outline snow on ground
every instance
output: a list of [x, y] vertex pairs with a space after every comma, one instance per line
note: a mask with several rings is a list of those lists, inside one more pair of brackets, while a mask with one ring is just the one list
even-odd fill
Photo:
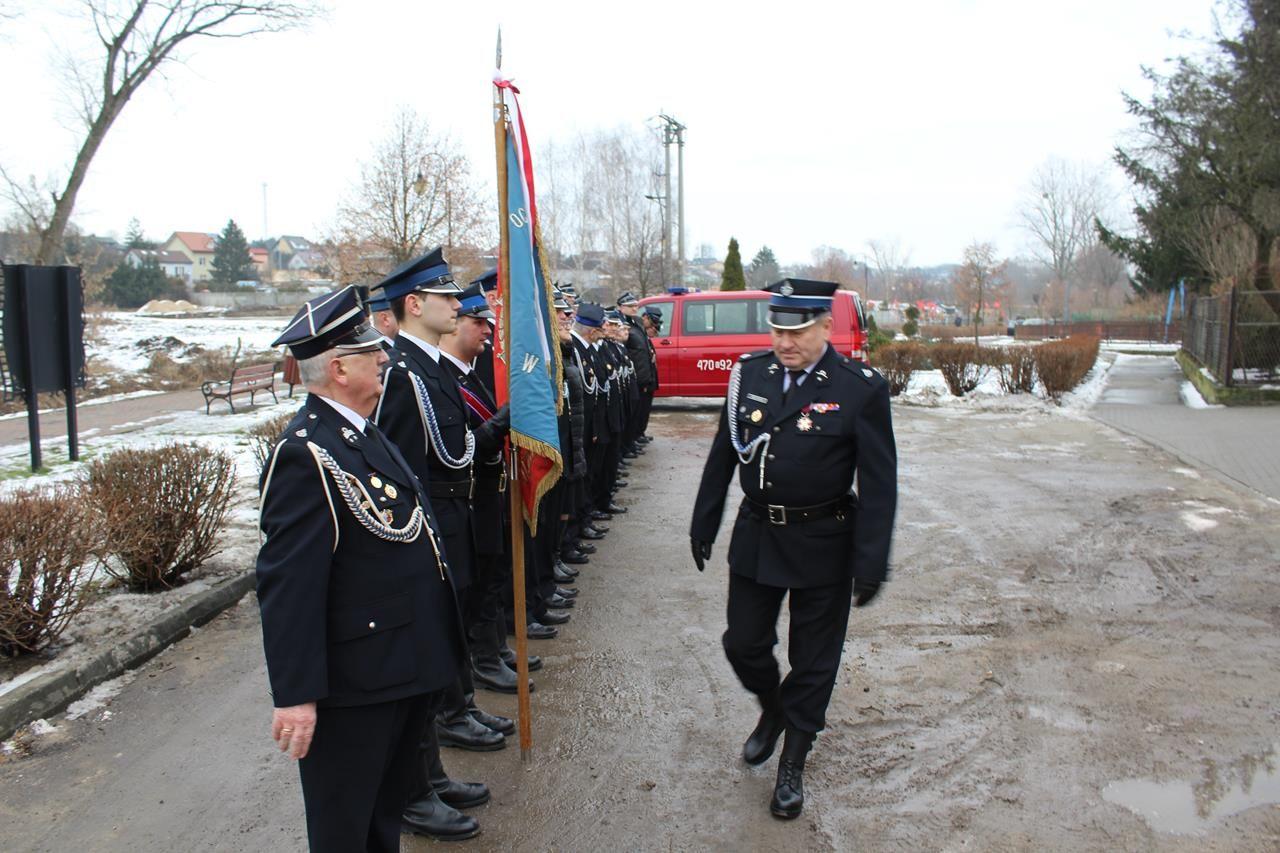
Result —
[[1101, 354], [1090, 372], [1078, 388], [1063, 396], [1060, 406], [1046, 399], [1038, 382], [1034, 394], [1006, 394], [1000, 386], [998, 371], [989, 369], [975, 390], [962, 397], [956, 397], [951, 394], [939, 370], [924, 370], [913, 373], [907, 390], [896, 400], [902, 403], [946, 410], [963, 411], [1059, 413], [1072, 417], [1082, 417], [1098, 400], [1105, 388], [1108, 375], [1116, 359], [1125, 356], [1112, 353]]
[[1163, 342], [1111, 340], [1102, 342], [1100, 346], [1103, 351], [1122, 351], [1132, 353], [1144, 353], [1164, 355], [1173, 355], [1181, 349], [1181, 344], [1177, 342], [1167, 343]]
[[185, 345], [216, 350], [225, 347], [234, 350], [239, 340], [246, 351], [267, 351], [286, 321], [280, 317], [248, 317], [198, 316], [176, 317], [150, 316], [124, 312], [111, 312], [100, 315], [102, 322], [90, 323], [91, 329], [86, 336], [87, 356], [95, 365], [105, 363], [119, 371], [140, 371], [148, 366], [154, 348], [139, 347], [139, 342], [154, 339], [162, 341], [171, 337]]
[[1180, 386], [1180, 396], [1183, 402], [1188, 408], [1195, 409], [1200, 409], [1223, 408], [1222, 404], [1208, 404], [1192, 382], [1188, 380], [1183, 380]]
[[[65, 716], [67, 720], [75, 720], [85, 716], [109, 704], [111, 699], [118, 695], [136, 676], [136, 669], [127, 672], [119, 677], [102, 683], [93, 688], [82, 698], [72, 703], [67, 707]], [[111, 712], [103, 711], [104, 716]]]

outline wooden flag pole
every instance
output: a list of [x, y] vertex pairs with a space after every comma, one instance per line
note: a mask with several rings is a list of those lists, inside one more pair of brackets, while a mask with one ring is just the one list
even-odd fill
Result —
[[[520, 490], [518, 449], [508, 441], [508, 490], [509, 494], [513, 593], [513, 622], [515, 634], [519, 737], [522, 763], [530, 760], [532, 747], [531, 709], [529, 684], [523, 504]], [[509, 340], [510, 320], [510, 238], [507, 206], [506, 117], [503, 91], [494, 85], [494, 112], [500, 236], [498, 271], [502, 310], [500, 322], [501, 343], [504, 354]], [[495, 367], [505, 366], [507, 402], [510, 403], [510, 364], [508, 358]], [[501, 69], [501, 33], [499, 29], [496, 56], [496, 68]]]

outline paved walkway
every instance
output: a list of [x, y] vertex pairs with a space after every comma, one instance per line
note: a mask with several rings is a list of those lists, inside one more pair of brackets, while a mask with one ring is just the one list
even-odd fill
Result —
[[1178, 392], [1185, 377], [1171, 356], [1121, 356], [1111, 371], [1106, 389], [1091, 413], [1097, 419], [1169, 451], [1191, 465], [1207, 469], [1231, 481], [1280, 501], [1280, 406], [1236, 407], [1193, 409], [1183, 403]]

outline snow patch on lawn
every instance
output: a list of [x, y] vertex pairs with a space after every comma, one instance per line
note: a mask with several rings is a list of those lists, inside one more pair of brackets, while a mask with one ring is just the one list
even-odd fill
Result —
[[1209, 404], [1203, 397], [1193, 383], [1188, 380], [1184, 380], [1180, 386], [1180, 396], [1185, 406], [1192, 409], [1212, 409], [1225, 408], [1220, 404]]

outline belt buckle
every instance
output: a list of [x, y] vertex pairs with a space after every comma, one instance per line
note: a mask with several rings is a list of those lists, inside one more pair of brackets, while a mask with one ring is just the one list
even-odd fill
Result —
[[768, 515], [768, 519], [772, 525], [787, 525], [787, 518], [786, 507], [779, 505], [767, 505]]

